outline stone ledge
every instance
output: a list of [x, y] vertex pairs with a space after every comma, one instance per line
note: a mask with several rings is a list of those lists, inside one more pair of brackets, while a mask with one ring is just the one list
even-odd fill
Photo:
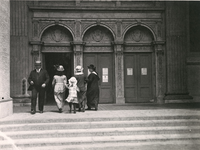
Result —
[[30, 106], [31, 104], [31, 96], [29, 95], [16, 95], [12, 97], [13, 99], [13, 106]]
[[165, 103], [195, 103], [196, 101], [189, 99], [185, 99], [181, 100], [165, 100]]
[[4, 118], [5, 117], [13, 114], [13, 103], [12, 99], [7, 100], [1, 101], [0, 106], [1, 113], [0, 114], [0, 118]]

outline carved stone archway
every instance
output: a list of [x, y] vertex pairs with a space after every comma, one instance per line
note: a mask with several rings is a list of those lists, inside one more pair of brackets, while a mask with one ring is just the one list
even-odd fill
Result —
[[165, 77], [164, 52], [164, 46], [163, 46], [165, 42], [163, 41], [156, 41], [156, 34], [152, 32], [153, 31], [143, 25], [136, 25], [138, 26], [133, 26], [126, 30], [126, 33], [124, 33], [124, 53], [131, 53], [135, 54], [140, 53], [151, 53], [152, 55], [153, 66], [152, 71], [153, 79], [152, 77], [153, 82], [152, 84], [153, 92], [154, 102], [163, 103], [165, 85], [164, 87], [164, 83]]
[[84, 63], [85, 72], [87, 75], [87, 66], [91, 64], [95, 65], [100, 77], [100, 103], [115, 103], [117, 93], [115, 83], [116, 85], [115, 72], [115, 61], [116, 57], [115, 56], [113, 44], [114, 38], [113, 34], [109, 29], [105, 27], [100, 25], [97, 25], [90, 28], [86, 31], [84, 35], [83, 40], [85, 44], [83, 49], [83, 53]]

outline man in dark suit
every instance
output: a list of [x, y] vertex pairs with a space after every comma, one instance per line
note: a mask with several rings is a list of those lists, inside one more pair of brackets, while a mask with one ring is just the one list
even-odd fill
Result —
[[43, 113], [44, 102], [45, 94], [45, 86], [46, 88], [49, 81], [49, 76], [46, 70], [42, 69], [41, 66], [41, 61], [36, 61], [35, 64], [35, 69], [33, 71], [32, 70], [28, 79], [28, 81], [30, 85], [29, 90], [33, 91], [32, 92], [31, 107], [31, 114], [35, 114], [36, 112], [36, 106], [37, 96], [39, 93], [39, 99], [38, 104], [39, 102], [39, 109], [40, 113]]

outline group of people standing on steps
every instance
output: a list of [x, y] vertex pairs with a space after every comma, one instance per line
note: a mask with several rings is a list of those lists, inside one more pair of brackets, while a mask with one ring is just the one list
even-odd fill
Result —
[[[72, 111], [76, 114], [76, 107], [78, 106], [79, 111], [85, 112], [85, 107], [86, 103], [88, 107], [86, 110], [91, 110], [91, 108], [95, 108], [96, 112], [98, 110], [99, 96], [99, 83], [98, 85], [99, 79], [100, 79], [96, 70], [95, 66], [91, 64], [88, 68], [90, 73], [87, 77], [84, 75], [82, 66], [76, 66], [74, 76], [72, 77], [68, 80], [64, 73], [64, 68], [62, 65], [58, 65], [56, 69], [57, 70], [53, 78], [52, 84], [54, 91], [54, 98], [55, 100], [60, 113], [62, 113], [65, 102], [66, 101], [68, 102], [70, 109], [70, 114]], [[43, 113], [44, 108], [44, 104], [45, 92], [46, 88], [49, 83], [49, 76], [46, 70], [42, 69], [41, 61], [36, 61], [35, 64], [35, 69], [31, 72], [29, 76], [28, 81], [30, 85], [28, 90], [32, 90], [31, 107], [31, 114], [35, 114], [36, 112], [36, 106], [37, 98], [38, 96], [39, 109], [39, 113]], [[69, 95], [65, 100], [66, 89], [70, 90], [69, 91]]]

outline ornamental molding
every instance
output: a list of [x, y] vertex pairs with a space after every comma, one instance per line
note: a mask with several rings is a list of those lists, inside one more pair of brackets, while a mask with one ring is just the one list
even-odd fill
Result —
[[99, 42], [103, 39], [104, 35], [104, 33], [99, 29], [95, 30], [92, 34], [92, 37], [94, 41]]

